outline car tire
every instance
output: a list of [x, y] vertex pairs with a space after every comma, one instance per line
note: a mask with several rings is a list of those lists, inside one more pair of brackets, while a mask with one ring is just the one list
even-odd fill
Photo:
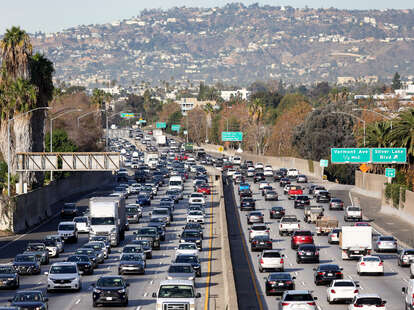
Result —
[[270, 296], [270, 294], [266, 289], [266, 296]]
[[96, 302], [95, 302], [93, 302], [93, 306], [94, 308], [99, 306], [98, 305]]
[[259, 272], [262, 273], [263, 273], [264, 270], [259, 266]]

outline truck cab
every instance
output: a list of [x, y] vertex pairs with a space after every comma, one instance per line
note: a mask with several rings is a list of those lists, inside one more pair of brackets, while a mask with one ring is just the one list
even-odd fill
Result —
[[197, 310], [196, 299], [201, 297], [201, 293], [196, 293], [193, 281], [187, 280], [165, 280], [160, 283], [159, 287], [158, 292], [154, 292], [152, 296], [157, 299], [156, 302], [156, 309], [186, 309]]

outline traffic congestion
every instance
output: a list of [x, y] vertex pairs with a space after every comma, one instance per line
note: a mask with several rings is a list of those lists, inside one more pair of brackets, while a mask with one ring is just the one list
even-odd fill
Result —
[[345, 197], [337, 197], [320, 183], [315, 185], [296, 169], [277, 167], [246, 161], [236, 165], [232, 163], [232, 158], [223, 158], [223, 164], [226, 177], [224, 187], [233, 190], [234, 201], [225, 201], [236, 207], [240, 228], [240, 232], [244, 237], [244, 244], [253, 273], [252, 277], [256, 280], [258, 285], [256, 296], [263, 300], [263, 309], [307, 309], [413, 309], [413, 268], [412, 259], [413, 249], [403, 249], [393, 236], [379, 234], [372, 226], [372, 221], [363, 217], [362, 208]]
[[110, 150], [122, 153], [123, 167], [114, 175], [115, 180], [111, 186], [86, 196], [80, 200], [62, 204], [61, 211], [56, 217], [54, 230], [41, 232], [42, 239], [26, 242], [25, 249], [9, 261], [2, 261], [0, 268], [0, 281], [3, 289], [0, 293], [0, 309], [88, 309], [101, 306], [116, 307], [127, 307], [133, 309], [202, 309], [209, 276], [208, 255], [211, 245], [209, 231], [203, 228], [211, 223], [211, 207], [214, 196], [214, 189], [205, 167], [205, 155], [186, 152], [165, 140], [162, 146], [150, 135], [137, 130], [132, 139], [116, 138], [110, 140]]

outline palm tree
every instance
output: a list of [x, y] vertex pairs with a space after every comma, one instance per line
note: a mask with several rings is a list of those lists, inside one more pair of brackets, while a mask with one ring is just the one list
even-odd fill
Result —
[[29, 60], [32, 54], [33, 49], [30, 40], [30, 38], [26, 32], [22, 30], [18, 27], [13, 27], [7, 30], [3, 38], [0, 43], [1, 54], [3, 61], [3, 66], [4, 70], [3, 75], [7, 75], [9, 78], [14, 79], [20, 78], [25, 79], [29, 79], [30, 75], [29, 64]]
[[263, 117], [264, 109], [264, 105], [261, 100], [262, 99], [256, 98], [254, 100], [249, 103], [249, 113], [252, 118], [256, 121], [256, 124], [259, 124], [261, 121]]
[[409, 164], [411, 163], [414, 156], [414, 109], [409, 109], [411, 110], [405, 111], [400, 113], [397, 120], [393, 122], [393, 129], [390, 134], [390, 140], [392, 145], [396, 147], [403, 147], [407, 148], [407, 154], [409, 158]]
[[367, 126], [366, 131], [366, 147], [381, 148], [385, 148], [390, 146], [390, 135], [391, 129], [390, 122], [384, 121], [377, 121], [379, 122], [372, 123]]

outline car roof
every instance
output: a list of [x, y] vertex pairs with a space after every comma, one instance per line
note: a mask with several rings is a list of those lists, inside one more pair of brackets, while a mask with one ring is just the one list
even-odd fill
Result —
[[382, 299], [378, 294], [374, 294], [370, 293], [372, 294], [359, 294], [355, 297], [358, 298], [377, 298]]
[[194, 281], [188, 280], [182, 280], [176, 279], [178, 280], [165, 280], [160, 282], [160, 286], [165, 285], [186, 285], [194, 287], [193, 282]]
[[311, 291], [307, 290], [289, 290], [285, 292], [287, 293], [285, 294], [294, 295], [309, 294], [311, 294]]
[[56, 266], [76, 266], [76, 263], [74, 262], [55, 262], [57, 263], [53, 263], [51, 266], [51, 267]]
[[59, 222], [59, 225], [63, 224], [67, 225], [65, 224], [70, 224], [74, 225], [76, 224], [72, 221], [66, 221], [62, 222]]

